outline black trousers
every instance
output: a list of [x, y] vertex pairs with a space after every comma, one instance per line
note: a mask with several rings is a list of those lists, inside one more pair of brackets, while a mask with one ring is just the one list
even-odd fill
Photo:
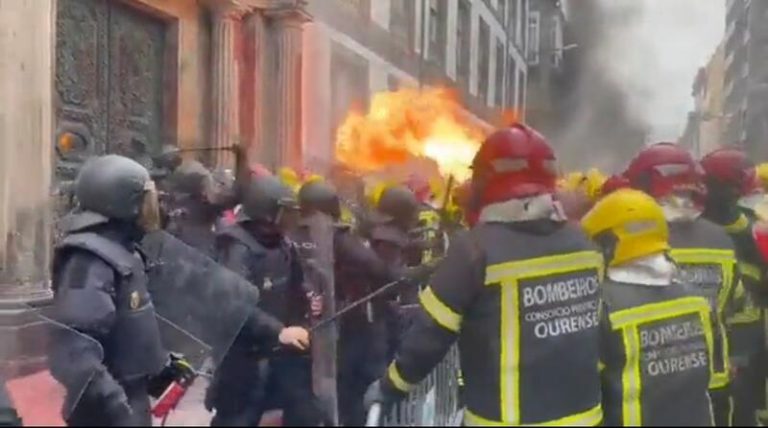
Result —
[[766, 366], [765, 354], [760, 354], [752, 357], [743, 364], [737, 366], [736, 374], [731, 387], [734, 405], [733, 420], [734, 426], [757, 426], [757, 412], [765, 406], [766, 399], [765, 390]]
[[722, 427], [728, 427], [733, 426], [733, 400], [730, 389], [730, 385], [726, 387], [713, 390], [710, 390], [710, 396], [712, 403], [712, 408], [715, 426]]
[[124, 385], [123, 386], [128, 399], [128, 404], [133, 412], [132, 415], [119, 418], [113, 415], [107, 413], [106, 403], [99, 401], [84, 399], [78, 402], [66, 420], [67, 426], [151, 426], [152, 422], [149, 396], [147, 390], [146, 382], [141, 381], [132, 384]]
[[216, 410], [216, 414], [211, 422], [211, 426], [258, 426], [265, 412], [274, 409], [283, 409], [283, 426], [321, 426], [325, 419], [318, 402], [312, 391], [311, 361], [307, 356], [287, 355], [273, 358], [258, 367], [252, 367], [259, 375], [246, 374], [240, 379], [243, 383], [236, 385], [231, 384], [235, 379], [228, 375], [225, 382], [216, 382], [212, 403]]
[[358, 325], [355, 329], [342, 327], [340, 334], [338, 353], [338, 376], [337, 383], [339, 414], [339, 419], [342, 426], [364, 426], [366, 421], [366, 414], [363, 401], [364, 396], [369, 386], [383, 375], [386, 369], [389, 340], [386, 325], [383, 321], [362, 326]]

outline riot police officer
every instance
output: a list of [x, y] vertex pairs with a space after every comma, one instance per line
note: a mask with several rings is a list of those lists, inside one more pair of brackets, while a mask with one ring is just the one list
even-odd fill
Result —
[[[137, 245], [146, 232], [159, 226], [158, 204], [153, 182], [146, 169], [134, 161], [121, 156], [110, 155], [91, 160], [81, 169], [74, 188], [81, 210], [64, 219], [66, 236], [56, 249], [53, 270], [54, 307], [58, 321], [98, 343], [99, 347], [89, 347], [75, 341], [75, 336], [63, 338], [54, 344], [51, 366], [53, 375], [68, 389], [63, 416], [69, 425], [95, 425], [106, 426], [151, 424], [148, 390], [149, 377], [159, 373], [166, 363], [167, 355], [162, 345], [152, 301], [147, 289], [146, 265]], [[77, 364], [72, 364], [67, 355], [73, 352], [79, 353]], [[83, 392], [77, 385], [87, 385]]]
[[680, 273], [686, 281], [696, 285], [701, 295], [708, 298], [716, 316], [712, 316], [715, 344], [715, 356], [712, 364], [711, 391], [716, 426], [726, 426], [731, 424], [730, 366], [728, 333], [725, 322], [734, 288], [740, 283], [740, 277], [733, 243], [724, 228], [702, 217], [705, 190], [701, 166], [696, 162], [688, 151], [673, 143], [659, 143], [644, 148], [632, 160], [623, 175], [632, 187], [644, 191], [656, 199], [661, 206], [669, 224], [671, 256], [681, 269]]
[[676, 266], [667, 255], [669, 234], [666, 220], [660, 206], [648, 194], [632, 189], [621, 189], [607, 196], [585, 215], [581, 223], [588, 235], [601, 247], [606, 259], [607, 277], [602, 286], [603, 308], [601, 312], [602, 345], [601, 349], [604, 426], [713, 426], [708, 389], [713, 348], [710, 318], [713, 314], [706, 299], [701, 297], [693, 284], [678, 280]]
[[423, 379], [457, 341], [465, 384], [464, 405], [464, 424], [468, 426], [491, 425], [599, 425], [602, 419], [598, 365], [599, 336], [598, 315], [602, 258], [578, 226], [568, 223], [554, 198], [556, 176], [555, 155], [542, 135], [526, 125], [517, 124], [494, 132], [484, 141], [473, 160], [472, 210], [477, 213], [478, 222], [470, 232], [454, 239], [445, 258], [420, 296], [420, 309], [414, 324], [408, 332], [385, 376], [368, 390], [366, 401], [390, 403], [401, 397]]
[[166, 230], [192, 247], [211, 257], [215, 256], [215, 226], [224, 210], [230, 206], [233, 198], [221, 187], [216, 185], [213, 174], [198, 161], [189, 161], [180, 165], [167, 179], [165, 183], [168, 196], [167, 206], [168, 222]]
[[[383, 286], [406, 276], [412, 281], [417, 281], [425, 269], [411, 269], [407, 271], [400, 266], [387, 263], [359, 236], [352, 231], [349, 225], [340, 223], [341, 209], [339, 198], [333, 185], [320, 181], [305, 183], [298, 193], [302, 217], [308, 218], [319, 212], [328, 216], [336, 222], [333, 233], [334, 273], [336, 304], [337, 310], [342, 310], [348, 305], [363, 298]], [[359, 426], [365, 423], [363, 396], [367, 387], [384, 371], [386, 364], [388, 340], [386, 318], [389, 313], [388, 302], [392, 296], [386, 294], [352, 310], [339, 320], [338, 367], [337, 385], [340, 420], [343, 426]]]
[[[261, 296], [259, 307], [285, 325], [306, 325], [309, 308], [308, 296], [303, 283], [303, 273], [295, 248], [286, 238], [286, 233], [297, 221], [297, 205], [293, 191], [271, 175], [252, 179], [243, 192], [242, 209], [237, 223], [222, 230], [217, 237], [217, 256], [220, 262], [250, 281], [259, 291]], [[273, 408], [283, 408], [283, 422], [289, 426], [317, 426], [323, 419], [311, 390], [311, 361], [305, 352], [308, 344], [304, 340], [298, 350], [281, 350], [275, 355], [271, 354], [272, 349], [244, 334], [239, 337], [224, 359], [209, 392], [211, 405], [217, 410], [212, 426], [258, 425], [264, 411]]]

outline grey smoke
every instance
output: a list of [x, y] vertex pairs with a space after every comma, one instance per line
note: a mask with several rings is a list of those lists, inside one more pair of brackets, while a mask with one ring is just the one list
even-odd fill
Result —
[[698, 68], [704, 65], [722, 37], [724, 23], [724, 2], [720, 0], [571, 0], [566, 4], [573, 41], [580, 46], [567, 71], [572, 89], [565, 102], [566, 120], [552, 135], [562, 151], [561, 157], [568, 168], [600, 167], [610, 172], [616, 172], [646, 142], [677, 139], [683, 129], [688, 111], [692, 109], [691, 86]]

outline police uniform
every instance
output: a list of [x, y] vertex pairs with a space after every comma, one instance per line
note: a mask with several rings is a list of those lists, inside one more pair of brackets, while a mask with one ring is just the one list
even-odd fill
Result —
[[[311, 388], [311, 362], [308, 355], [286, 351], [278, 355], [269, 356], [270, 346], [242, 332], [222, 362], [210, 391], [217, 413], [212, 425], [258, 425], [264, 411], [274, 408], [281, 408], [284, 412], [284, 423], [289, 426], [317, 425], [322, 417], [317, 408]], [[259, 308], [274, 317], [285, 325], [306, 325], [309, 306], [307, 295], [303, 287], [303, 278], [299, 260], [295, 248], [283, 237], [271, 237], [269, 244], [262, 238], [247, 230], [241, 222], [222, 230], [217, 239], [218, 258], [221, 263], [240, 274], [258, 288], [260, 293]]]
[[[603, 262], [602, 257], [576, 226], [542, 220], [530, 222], [506, 223], [483, 223], [454, 241], [428, 287], [420, 295], [421, 310], [382, 382], [382, 390], [406, 393], [430, 372], [457, 340], [465, 386], [464, 424], [468, 426], [491, 425], [600, 425], [602, 418], [598, 367], [599, 353], [599, 287]], [[527, 231], [533, 228], [541, 232], [534, 235]]]
[[160, 373], [165, 366], [167, 354], [162, 345], [154, 307], [148, 289], [145, 261], [137, 246], [146, 232], [160, 226], [157, 198], [148, 170], [132, 160], [116, 154], [90, 159], [78, 173], [74, 189], [81, 207], [60, 222], [66, 235], [55, 249], [52, 275], [53, 303], [56, 322], [78, 334], [54, 334], [49, 357], [51, 373], [66, 389], [63, 417], [69, 425], [147, 425], [151, 423], [148, 390], [149, 378]]
[[[158, 374], [165, 365], [167, 355], [162, 346], [154, 309], [148, 290], [144, 262], [133, 241], [113, 226], [104, 224], [73, 231], [56, 248], [53, 273], [54, 305], [58, 321], [97, 340], [103, 348], [103, 362], [97, 353], [88, 353], [89, 348], [69, 341], [78, 340], [73, 337], [64, 337], [54, 344], [51, 364], [53, 376], [66, 386], [84, 385], [83, 376], [94, 376], [83, 393], [76, 388], [68, 392], [65, 402], [64, 415], [69, 425], [151, 425], [147, 387], [149, 377]], [[66, 349], [85, 349], [80, 358], [82, 364], [71, 364]]]
[[707, 300], [696, 295], [696, 290], [681, 282], [663, 286], [629, 284], [608, 280], [602, 285], [603, 307], [602, 321], [603, 337], [601, 356], [604, 366], [602, 370], [604, 422], [605, 426], [713, 426], [710, 400], [707, 392], [710, 379], [710, 364], [713, 354], [713, 335], [711, 327], [711, 311]]
[[734, 289], [740, 280], [733, 243], [722, 227], [702, 218], [689, 222], [669, 222], [671, 256], [680, 268], [682, 281], [693, 285], [700, 296], [707, 298], [716, 314], [712, 319], [714, 335], [714, 356], [711, 366], [712, 373], [710, 385], [715, 421], [717, 426], [730, 425], [732, 420], [732, 402], [729, 389], [730, 375], [729, 341], [725, 323], [728, 304]]

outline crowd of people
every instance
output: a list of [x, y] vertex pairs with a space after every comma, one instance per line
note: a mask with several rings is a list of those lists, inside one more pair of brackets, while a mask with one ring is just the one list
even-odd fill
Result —
[[[407, 397], [455, 345], [459, 347], [464, 425], [621, 425], [756, 426], [766, 405], [766, 238], [760, 206], [765, 199], [757, 168], [738, 148], [719, 149], [698, 160], [679, 144], [659, 143], [642, 148], [621, 173], [607, 178], [597, 170], [560, 176], [554, 150], [538, 131], [517, 122], [488, 135], [473, 159], [471, 181], [439, 189], [422, 176], [368, 187], [352, 172], [338, 167], [326, 177], [284, 168], [273, 173], [261, 165], [250, 165], [238, 149], [236, 170], [209, 170], [201, 163], [170, 151], [159, 174], [128, 158], [111, 154], [91, 160], [81, 169], [73, 189], [77, 205], [63, 220], [53, 268], [54, 309], [58, 321], [81, 334], [55, 341], [51, 374], [68, 389], [62, 416], [69, 425], [150, 425], [152, 395], [161, 395], [184, 368], [183, 357], [170, 356], [156, 317], [165, 303], [153, 295], [152, 270], [158, 261], [149, 259], [141, 247], [148, 234], [167, 233], [242, 279], [259, 294], [229, 346], [214, 350], [218, 355], [204, 404], [214, 415], [211, 426], [258, 426], [266, 410], [282, 409], [284, 426], [363, 426], [367, 409], [377, 404], [386, 409]], [[313, 382], [319, 356], [335, 347], [334, 412]], [[337, 339], [329, 349], [315, 342], [314, 325], [334, 325]], [[208, 288], [227, 288], [229, 284], [211, 283]]]

